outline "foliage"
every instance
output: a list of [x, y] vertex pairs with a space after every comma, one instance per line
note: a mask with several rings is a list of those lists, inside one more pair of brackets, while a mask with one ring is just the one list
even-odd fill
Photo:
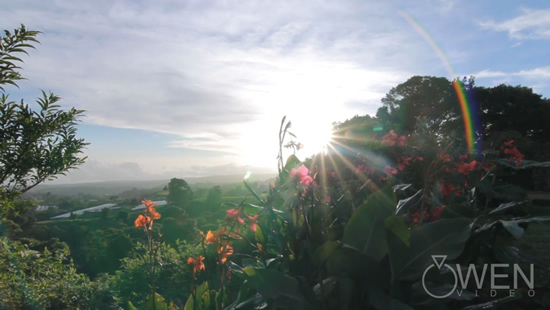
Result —
[[68, 261], [68, 248], [52, 252], [45, 248], [43, 252], [32, 250], [18, 242], [12, 242], [0, 237], [0, 298], [2, 302], [2, 308], [15, 309], [109, 309], [114, 305], [113, 299], [105, 282], [100, 281], [92, 282], [85, 276], [76, 272], [72, 262]]
[[7, 219], [12, 237], [20, 230], [26, 228], [19, 226], [29, 224], [29, 217], [28, 208], [18, 208], [23, 204], [16, 202], [18, 195], [27, 191], [47, 179], [66, 172], [76, 167], [84, 162], [85, 158], [80, 156], [86, 144], [83, 139], [76, 138], [76, 124], [83, 111], [72, 108], [68, 111], [61, 110], [58, 104], [59, 97], [51, 93], [42, 92], [42, 97], [37, 100], [38, 110], [33, 110], [22, 101], [18, 103], [11, 100], [5, 92], [4, 85], [10, 85], [17, 86], [17, 81], [23, 79], [20, 73], [18, 64], [23, 62], [18, 54], [28, 54], [27, 50], [33, 47], [32, 43], [38, 43], [36, 37], [40, 32], [28, 30], [23, 25], [12, 33], [6, 30], [0, 38], [0, 137], [1, 144], [0, 149], [0, 210], [2, 219]]
[[193, 200], [193, 192], [188, 184], [185, 180], [176, 178], [172, 178], [169, 183], [165, 188], [165, 190], [168, 190], [167, 202], [172, 203], [176, 206], [183, 207], [187, 206], [189, 202]]
[[[198, 245], [193, 245], [186, 242], [178, 242], [175, 247], [164, 244], [160, 245], [157, 258], [158, 266], [154, 277], [154, 282], [157, 287], [156, 290], [161, 293], [164, 298], [173, 302], [177, 305], [184, 303], [191, 290], [190, 280], [192, 277], [192, 270], [186, 263], [187, 257], [199, 255], [200, 249]], [[130, 257], [124, 258], [120, 267], [110, 279], [110, 284], [117, 298], [116, 303], [125, 308], [129, 301], [138, 308], [142, 308], [147, 298], [152, 292], [151, 286], [153, 282], [148, 273], [149, 264], [146, 260], [147, 246], [140, 242], [134, 249]]]
[[38, 42], [35, 37], [40, 32], [27, 30], [23, 25], [12, 33], [5, 31], [5, 35], [0, 38], [0, 63], [0, 85], [2, 92], [0, 99], [0, 121], [2, 128], [2, 147], [0, 151], [0, 183], [5, 189], [8, 195], [16, 191], [21, 193], [26, 191], [47, 179], [63, 173], [83, 163], [84, 159], [78, 156], [86, 144], [82, 139], [76, 138], [76, 125], [78, 117], [84, 112], [73, 108], [66, 112], [59, 109], [58, 102], [60, 98], [52, 94], [43, 93], [36, 103], [41, 108], [37, 111], [31, 110], [27, 104], [10, 101], [2, 86], [7, 84], [16, 85], [16, 81], [22, 79], [16, 63], [23, 61], [14, 55], [21, 53], [27, 53], [26, 48], [33, 48], [32, 43]]
[[[371, 140], [368, 148], [355, 148], [363, 151], [352, 156], [340, 154], [319, 154], [304, 163], [291, 154], [284, 164], [279, 163], [279, 177], [265, 199], [249, 188], [254, 204], [246, 199], [229, 209], [221, 229], [206, 233], [203, 243], [205, 254], [189, 258], [188, 262], [194, 266], [194, 288], [185, 307], [196, 309], [248, 309], [269, 307], [280, 309], [417, 309], [430, 309], [434, 307], [497, 304], [512, 302], [517, 299], [490, 300], [486, 286], [477, 297], [472, 291], [442, 299], [431, 298], [422, 288], [423, 272], [433, 263], [432, 255], [446, 255], [447, 261], [462, 264], [505, 263], [534, 263], [541, 268], [545, 267], [524, 255], [515, 245], [528, 223], [549, 221], [550, 217], [541, 213], [526, 200], [526, 193], [519, 187], [503, 183], [498, 176], [502, 169], [520, 169], [524, 165], [543, 167], [549, 163], [526, 162], [512, 141], [505, 141], [496, 158], [487, 157], [478, 162], [459, 148], [448, 147], [440, 149], [434, 154], [425, 153], [409, 144], [409, 139], [392, 131], [378, 133], [378, 142]], [[416, 169], [421, 171], [423, 182], [401, 183], [407, 177], [407, 171]], [[428, 277], [430, 287], [450, 287], [449, 279], [445, 277]], [[281, 123], [280, 145], [290, 124]], [[232, 287], [236, 280], [239, 284], [236, 292]], [[217, 274], [218, 280], [212, 281], [211, 274]], [[210, 259], [208, 254], [213, 252], [215, 259]]]

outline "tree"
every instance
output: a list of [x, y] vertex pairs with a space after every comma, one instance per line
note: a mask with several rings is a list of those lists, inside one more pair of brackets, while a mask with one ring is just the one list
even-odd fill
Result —
[[188, 184], [185, 180], [176, 178], [172, 178], [169, 183], [165, 188], [165, 190], [168, 190], [167, 202], [172, 203], [177, 206], [182, 207], [186, 206], [193, 198], [193, 192]]
[[207, 208], [216, 210], [222, 203], [222, 191], [220, 186], [215, 186], [208, 190], [208, 194], [205, 201]]
[[33, 43], [38, 43], [36, 36], [41, 32], [28, 30], [22, 25], [19, 29], [15, 29], [12, 33], [6, 30], [0, 38], [0, 177], [0, 187], [5, 201], [13, 200], [16, 196], [29, 190], [49, 178], [54, 178], [83, 163], [85, 158], [80, 155], [87, 143], [76, 137], [76, 126], [79, 116], [84, 112], [73, 108], [68, 111], [63, 111], [57, 103], [61, 99], [54, 94], [42, 92], [42, 97], [37, 100], [39, 109], [35, 111], [22, 101], [18, 103], [11, 101], [3, 86], [8, 85], [17, 86], [17, 81], [23, 79], [20, 73], [18, 64], [24, 61], [18, 57], [21, 53], [28, 54], [27, 49], [34, 48]]
[[[461, 111], [456, 92], [453, 86], [453, 82], [443, 77], [415, 76], [405, 82], [391, 89], [389, 93], [382, 100], [383, 106], [377, 112], [377, 117], [387, 128], [391, 128], [409, 134], [423, 132], [431, 134], [450, 134], [453, 130], [463, 132], [463, 123]], [[467, 79], [465, 78], [462, 83], [468, 93], [473, 87], [474, 83], [474, 78]]]
[[512, 130], [516, 131], [523, 136], [542, 142], [546, 141], [550, 132], [550, 124], [547, 119], [550, 114], [550, 101], [543, 99], [541, 95], [534, 93], [531, 88], [519, 86], [512, 86], [502, 84], [491, 88], [481, 87], [475, 87], [474, 92], [475, 98], [480, 107], [483, 124], [483, 131], [486, 138], [501, 132]]

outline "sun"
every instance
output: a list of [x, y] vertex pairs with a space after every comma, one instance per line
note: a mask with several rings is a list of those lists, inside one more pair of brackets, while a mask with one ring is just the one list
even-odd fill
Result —
[[297, 141], [303, 145], [303, 154], [309, 156], [320, 153], [324, 153], [327, 151], [327, 147], [331, 144], [333, 136], [333, 127], [331, 123], [318, 122], [317, 124], [307, 124], [310, 126], [300, 126], [300, 128], [296, 128]]

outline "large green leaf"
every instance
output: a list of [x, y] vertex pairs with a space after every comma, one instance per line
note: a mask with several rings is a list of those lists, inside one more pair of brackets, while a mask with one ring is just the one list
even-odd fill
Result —
[[377, 261], [381, 260], [387, 253], [387, 244], [385, 240], [386, 236], [386, 227], [384, 223], [385, 219], [393, 214], [396, 203], [394, 194], [392, 188], [388, 187], [372, 194], [368, 198], [355, 212], [345, 227], [342, 242], [357, 249], [363, 253]]
[[398, 300], [387, 295], [377, 287], [371, 286], [368, 291], [369, 303], [375, 308], [379, 310], [413, 310], [413, 308], [402, 302]]
[[550, 167], [550, 161], [545, 162], [541, 162], [529, 160], [523, 160], [521, 164], [516, 166], [515, 162], [511, 162], [510, 160], [506, 159], [499, 159], [495, 161], [495, 162], [504, 166], [517, 170], [531, 168], [545, 168]]
[[292, 168], [295, 168], [302, 164], [302, 163], [296, 156], [292, 154], [287, 159], [285, 164], [284, 169], [285, 170], [289, 172]]
[[162, 296], [157, 293], [153, 293], [155, 294], [150, 294], [147, 298], [146, 302], [145, 307], [146, 310], [172, 310], [176, 309], [174, 303], [168, 304], [166, 301]]
[[493, 198], [506, 200], [509, 201], [522, 201], [527, 199], [528, 195], [527, 191], [517, 186], [510, 184], [508, 184], [493, 186], [489, 179], [484, 179], [476, 184], [476, 188], [482, 193], [486, 195], [489, 198], [493, 199]]
[[193, 294], [190, 295], [184, 307], [184, 310], [196, 310], [205, 309], [202, 303], [203, 299], [203, 295], [208, 294], [208, 282], [203, 282], [202, 284], [198, 286], [195, 290], [195, 297], [193, 300]]
[[402, 241], [405, 245], [410, 246], [410, 232], [405, 222], [405, 218], [402, 216], [391, 216], [385, 219], [385, 225], [389, 231], [390, 231]]
[[405, 199], [399, 200], [395, 212], [396, 215], [399, 215], [407, 213], [411, 206], [415, 205], [420, 199], [422, 195], [422, 190], [419, 190], [413, 195]]
[[297, 305], [305, 306], [306, 301], [297, 280], [279, 271], [272, 269], [259, 269], [252, 267], [246, 267], [242, 270], [247, 276], [251, 286], [259, 292], [264, 297], [272, 299], [279, 299], [286, 300], [291, 299]]
[[472, 220], [468, 219], [453, 218], [451, 219], [443, 219], [417, 227], [411, 229], [410, 247], [408, 247], [397, 237], [393, 236], [388, 239], [389, 247], [390, 261], [392, 272], [392, 283], [401, 280], [414, 280], [418, 279], [428, 266], [433, 263], [432, 255], [446, 255], [448, 260], [456, 258], [463, 251], [465, 243], [470, 236]]
[[512, 201], [514, 202], [504, 203], [501, 204], [495, 209], [488, 213], [492, 215], [501, 214], [505, 214], [511, 211], [515, 211], [520, 210], [525, 207], [526, 201]]

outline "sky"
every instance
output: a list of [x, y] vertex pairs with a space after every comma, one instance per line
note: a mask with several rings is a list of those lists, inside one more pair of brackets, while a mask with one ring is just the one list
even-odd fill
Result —
[[84, 153], [88, 158], [85, 164], [54, 182], [69, 183], [115, 180], [138, 180], [245, 173], [276, 172], [279, 125], [283, 116], [292, 121], [292, 131], [306, 147], [297, 156], [304, 158], [319, 150], [328, 137], [332, 122], [341, 122], [358, 115], [375, 115], [386, 92], [415, 75], [443, 76], [451, 78], [474, 75], [477, 85], [489, 87], [504, 84], [528, 86], [545, 97], [550, 97], [550, 6], [548, 1], [461, 1], [450, 0], [386, 1], [279, 1], [71, 0], [4, 0], [0, 29], [13, 29], [24, 23], [28, 29], [41, 31], [40, 44], [24, 58], [23, 75], [27, 80], [19, 83], [20, 88], [6, 88], [11, 98], [32, 104], [42, 89], [63, 97], [61, 106], [87, 110], [78, 127], [78, 135], [90, 143]]

